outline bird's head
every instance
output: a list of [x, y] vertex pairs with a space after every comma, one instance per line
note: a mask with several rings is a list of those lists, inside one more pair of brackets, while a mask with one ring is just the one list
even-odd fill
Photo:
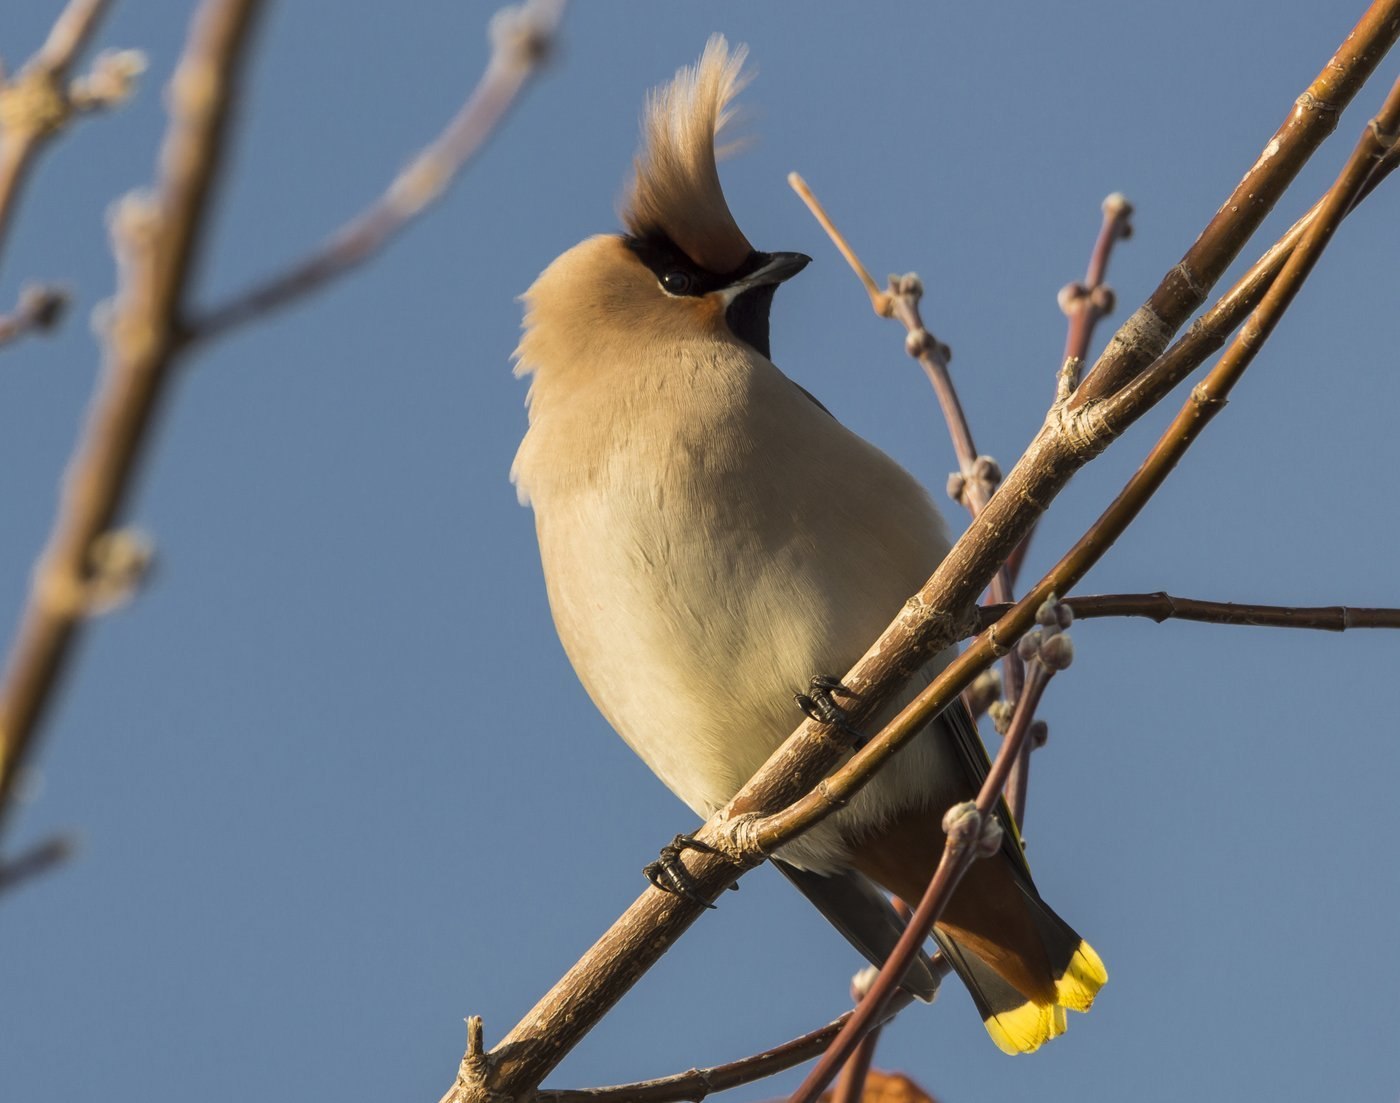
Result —
[[756, 252], [735, 222], [722, 191], [717, 168], [717, 144], [733, 113], [733, 100], [746, 83], [744, 47], [731, 51], [724, 37], [712, 36], [696, 66], [681, 69], [671, 82], [653, 91], [646, 104], [642, 143], [620, 211], [626, 234], [593, 236], [556, 259], [526, 294], [526, 332], [518, 353], [520, 372], [536, 372], [591, 348], [602, 353], [621, 341], [631, 348], [696, 337], [742, 342], [767, 357], [769, 308], [776, 286], [801, 270], [811, 259], [799, 253]]

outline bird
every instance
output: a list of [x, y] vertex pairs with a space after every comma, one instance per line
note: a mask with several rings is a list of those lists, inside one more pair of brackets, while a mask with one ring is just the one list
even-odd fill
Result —
[[[514, 354], [516, 375], [528, 378], [528, 424], [510, 472], [521, 502], [532, 509], [552, 620], [575, 673], [605, 719], [666, 786], [703, 818], [724, 806], [796, 726], [792, 690], [850, 669], [950, 549], [946, 524], [924, 488], [896, 462], [847, 427], [772, 362], [768, 322], [775, 290], [810, 262], [803, 253], [757, 251], [737, 226], [717, 173], [739, 92], [748, 84], [747, 49], [714, 35], [699, 59], [648, 95], [641, 141], [620, 207], [622, 232], [591, 236], [550, 263], [524, 295], [523, 333]], [[953, 805], [974, 798], [990, 764], [970, 714], [957, 702], [915, 737], [842, 809], [778, 850], [772, 861], [873, 963], [883, 962], [902, 928], [885, 892], [914, 903], [923, 895], [945, 845], [941, 817]], [[931, 933], [971, 995], [992, 1040], [1006, 1053], [1030, 1052], [1066, 1030], [1066, 1010], [1087, 1011], [1108, 975], [1098, 954], [1040, 898], [1003, 802], [1004, 845], [970, 867]], [[932, 999], [939, 976], [922, 957], [903, 982], [916, 996]], [[953, 648], [935, 657], [884, 715], [891, 715], [951, 659]], [[651, 875], [659, 887], [686, 892], [682, 867]]]

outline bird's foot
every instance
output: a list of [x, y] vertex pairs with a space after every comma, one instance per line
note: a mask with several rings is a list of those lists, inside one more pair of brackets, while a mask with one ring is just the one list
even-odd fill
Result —
[[850, 699], [858, 699], [859, 695], [835, 678], [823, 675], [816, 675], [811, 678], [807, 693], [794, 694], [794, 699], [800, 710], [811, 719], [832, 725], [851, 739], [853, 748], [858, 750], [866, 744], [868, 738], [850, 723], [847, 711], [835, 701], [834, 695], [839, 694]]
[[662, 848], [656, 861], [644, 867], [643, 873], [651, 884], [660, 891], [676, 895], [713, 910], [715, 905], [706, 900], [698, 885], [681, 860], [682, 853], [687, 850], [713, 854], [721, 853], [718, 849], [688, 834], [677, 834], [671, 843]]

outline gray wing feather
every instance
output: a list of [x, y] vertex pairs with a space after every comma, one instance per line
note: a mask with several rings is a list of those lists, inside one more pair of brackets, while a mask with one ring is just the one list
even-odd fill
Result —
[[[885, 895], [871, 882], [859, 873], [848, 871], [825, 875], [799, 869], [774, 858], [773, 863], [779, 870], [864, 957], [876, 966], [882, 966], [904, 931], [904, 924]], [[930, 959], [921, 952], [912, 963], [901, 984], [910, 993], [927, 1002], [932, 1001], [938, 989], [939, 977]]]

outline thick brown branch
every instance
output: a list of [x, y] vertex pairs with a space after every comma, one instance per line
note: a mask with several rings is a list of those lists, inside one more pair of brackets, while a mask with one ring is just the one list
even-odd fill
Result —
[[[1045, 425], [1000, 488], [927, 583], [842, 682], [860, 694], [851, 710], [852, 722], [859, 725], [936, 652], [957, 639], [976, 618], [975, 603], [997, 569], [1074, 472], [1110, 443], [1117, 432], [1087, 411], [1073, 415], [1058, 401]], [[499, 1095], [526, 1096], [702, 912], [702, 904], [651, 891], [645, 892], [490, 1054], [486, 1072], [465, 1068], [446, 1099], [484, 1101]], [[699, 831], [699, 837], [728, 855], [687, 854], [686, 865], [704, 898], [712, 899], [774, 846], [813, 823], [863, 783], [846, 770], [822, 781], [845, 748], [840, 733], [810, 720], [799, 727], [734, 799]], [[1064, 592], [1082, 576], [1141, 505], [1123, 510], [1116, 502], [1106, 527], [1096, 527], [1087, 548], [1077, 548], [1037, 588], [943, 672], [888, 729], [853, 759], [871, 773], [1025, 631], [1050, 591]], [[1364, 22], [1368, 48], [1342, 51], [1326, 74], [1330, 87], [1352, 93], [1400, 28]], [[1131, 321], [1117, 336], [1118, 356], [1131, 347], [1136, 364], [1150, 361], [1166, 342]], [[793, 816], [771, 814], [799, 799]], [[1135, 481], [1124, 494], [1130, 503], [1143, 486]], [[1314, 248], [1305, 241], [1289, 260]], [[1148, 402], [1130, 413], [1134, 419], [1151, 406]]]
[[169, 94], [171, 118], [160, 153], [160, 176], [152, 199], [127, 198], [114, 222], [122, 273], [100, 383], [65, 479], [53, 532], [38, 564], [0, 689], [0, 827], [11, 808], [15, 784], [96, 594], [106, 589], [94, 549], [113, 524], [128, 493], [170, 377], [187, 276], [194, 265], [232, 111], [240, 65], [260, 0], [205, 0], [198, 9]]
[[1400, 0], [1376, 0], [1327, 64], [1299, 98], [1290, 114], [1190, 249], [1124, 327], [1129, 331], [1113, 340], [1072, 400], [1075, 408], [1114, 395], [1164, 349], [1169, 338], [1205, 300], [1209, 292], [1316, 149], [1335, 128], [1341, 113], [1379, 64], [1400, 31]]
[[1001, 652], [1028, 630], [1041, 603], [1077, 584], [1136, 517], [1202, 431], [1227, 402], [1230, 392], [1258, 353], [1299, 290], [1378, 161], [1387, 153], [1400, 120], [1400, 84], [1398, 80], [1375, 119], [1371, 121], [1318, 213], [1253, 314], [1204, 381], [1199, 384], [1137, 472], [1107, 510], [1037, 586], [963, 652], [849, 762], [802, 799], [749, 830], [766, 853], [815, 824], [851, 799], [874, 773]]
[[519, 7], [503, 9], [492, 23], [493, 51], [489, 62], [475, 89], [442, 133], [399, 174], [382, 196], [325, 240], [309, 257], [190, 320], [184, 339], [191, 341], [209, 338], [294, 302], [366, 262], [444, 193], [447, 187], [486, 143], [528, 82], [550, 55], [566, 0], [528, 0]]
[[[1076, 596], [1063, 599], [1078, 619], [1117, 617], [1142, 617], [1161, 623], [1167, 620], [1183, 620], [1224, 625], [1310, 629], [1339, 632], [1354, 629], [1400, 629], [1400, 608], [1333, 606], [1298, 607], [1209, 601], [1175, 596], [1160, 591], [1155, 593]], [[1011, 609], [1009, 604], [982, 606], [979, 631], [995, 623]]]

